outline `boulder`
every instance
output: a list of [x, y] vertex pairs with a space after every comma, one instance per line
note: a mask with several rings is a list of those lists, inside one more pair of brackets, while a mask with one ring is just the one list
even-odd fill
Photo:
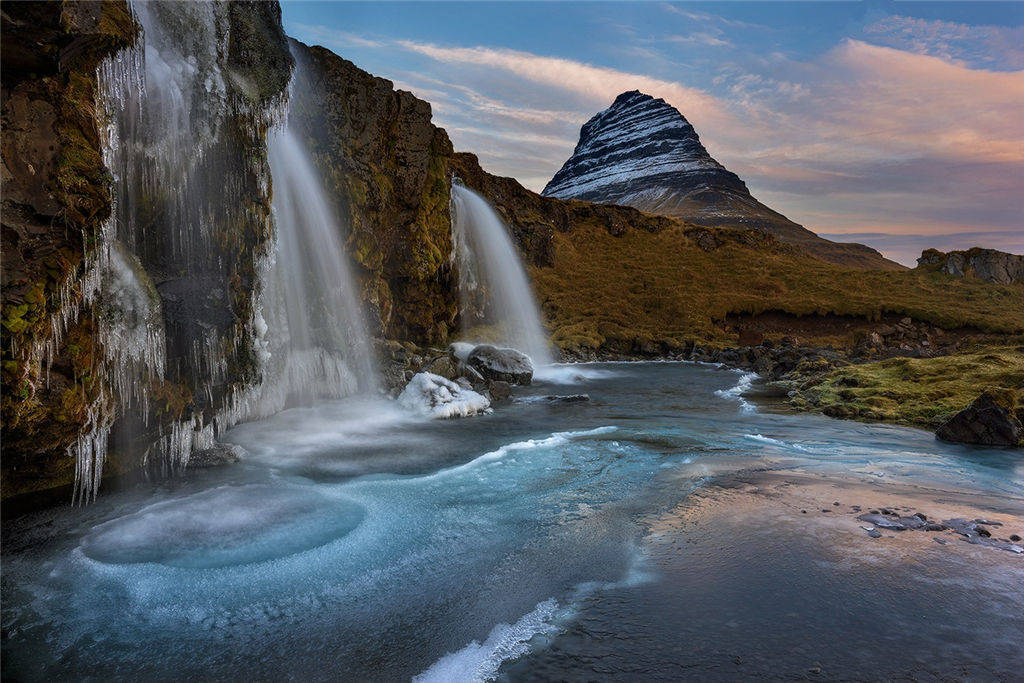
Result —
[[506, 348], [499, 348], [489, 345], [479, 345], [472, 350], [467, 359], [467, 365], [475, 369], [487, 380], [497, 380], [519, 385], [526, 385], [531, 383], [534, 369], [531, 359], [526, 355], [514, 349]]
[[942, 440], [952, 442], [995, 446], [1018, 447], [1024, 446], [1024, 407], [1019, 407], [1016, 392], [1012, 390], [986, 390], [971, 405], [954, 415], [938, 428], [935, 435]]
[[511, 387], [509, 383], [501, 380], [490, 381], [488, 390], [492, 401], [497, 402], [501, 402], [509, 400], [511, 396]]
[[235, 445], [219, 443], [210, 448], [195, 452], [190, 455], [186, 465], [187, 469], [204, 469], [222, 466], [239, 462], [244, 454], [243, 449]]
[[486, 397], [457, 383], [435, 374], [427, 373], [417, 373], [398, 397], [399, 404], [410, 411], [437, 418], [463, 417], [489, 411], [490, 402]]

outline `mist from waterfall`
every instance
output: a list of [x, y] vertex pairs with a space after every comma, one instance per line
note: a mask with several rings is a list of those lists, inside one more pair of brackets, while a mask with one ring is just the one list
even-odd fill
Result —
[[470, 322], [493, 327], [498, 342], [517, 349], [530, 356], [536, 367], [553, 364], [553, 357], [530, 284], [519, 254], [503, 221], [485, 199], [458, 182], [453, 182], [451, 192], [452, 227], [454, 247], [453, 255], [458, 264], [461, 307], [464, 332]]
[[265, 280], [263, 316], [266, 329], [264, 395], [269, 413], [282, 407], [289, 397], [313, 398], [338, 397], [379, 389], [378, 375], [368, 330], [340, 228], [326, 196], [322, 182], [296, 132], [287, 126], [272, 132], [269, 146], [273, 193], [273, 213], [277, 235], [273, 264]]

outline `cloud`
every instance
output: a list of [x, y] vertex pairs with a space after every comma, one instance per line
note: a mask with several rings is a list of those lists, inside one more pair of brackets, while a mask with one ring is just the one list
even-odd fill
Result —
[[911, 52], [937, 57], [949, 62], [982, 67], [1015, 70], [1024, 69], [1024, 27], [973, 25], [937, 20], [930, 20], [889, 14], [864, 27], [864, 33], [870, 40]]
[[[816, 57], [800, 60], [779, 52], [732, 49], [730, 60], [719, 65], [710, 91], [636, 70], [499, 47], [450, 45], [378, 38], [362, 46], [387, 63], [403, 63], [403, 71], [382, 74], [434, 104], [436, 122], [448, 130], [457, 149], [476, 152], [487, 170], [516, 178], [538, 191], [570, 155], [582, 124], [624, 91], [637, 89], [667, 100], [693, 123], [712, 155], [744, 178], [756, 196], [791, 218], [819, 231], [862, 231], [877, 227], [908, 232], [1021, 229], [1024, 212], [1024, 129], [1019, 111], [1024, 97], [1024, 72], [974, 68], [960, 60], [848, 38]], [[351, 35], [306, 27], [307, 36], [351, 42]], [[714, 16], [674, 7], [693, 21], [718, 21]], [[634, 57], [635, 62], [651, 66], [651, 60]]]
[[295, 23], [290, 26], [301, 31], [305, 40], [316, 43], [320, 43], [328, 47], [341, 48], [355, 47], [360, 48], [381, 48], [387, 46], [389, 42], [378, 40], [372, 40], [356, 34], [319, 25], [310, 25], [302, 23]]
[[411, 41], [398, 41], [399, 46], [443, 63], [497, 70], [534, 84], [574, 94], [581, 101], [607, 106], [621, 92], [637, 89], [672, 102], [695, 121], [710, 125], [715, 121], [728, 117], [728, 113], [715, 98], [700, 89], [687, 87], [678, 83], [620, 70], [557, 57], [551, 57], [515, 50], [484, 47], [450, 47]]

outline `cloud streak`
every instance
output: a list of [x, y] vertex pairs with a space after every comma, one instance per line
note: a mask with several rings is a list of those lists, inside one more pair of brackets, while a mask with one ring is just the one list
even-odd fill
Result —
[[[849, 37], [813, 59], [797, 60], [778, 52], [748, 53], [722, 64], [711, 91], [633, 70], [501, 47], [448, 45], [419, 41], [363, 38], [363, 49], [416, 62], [399, 74], [399, 85], [433, 102], [438, 123], [448, 129], [457, 148], [476, 152], [489, 170], [516, 178], [538, 191], [571, 153], [581, 124], [625, 90], [638, 89], [673, 104], [693, 123], [711, 153], [746, 180], [756, 196], [811, 229], [836, 232], [876, 230], [920, 233], [939, 228], [947, 232], [1021, 230], [1024, 211], [1024, 128], [1019, 110], [1024, 98], [1024, 72], [973, 67], [935, 45], [952, 31], [962, 41], [985, 41], [989, 33], [890, 17], [884, 25], [877, 21], [863, 34], [913, 36], [920, 42], [900, 48]], [[721, 35], [707, 28], [725, 25], [713, 15], [673, 7], [671, 11], [701, 25], [691, 36], [694, 41]], [[355, 40], [350, 34], [320, 31], [309, 33], [333, 44]], [[649, 46], [671, 44], [671, 35], [644, 43]]]

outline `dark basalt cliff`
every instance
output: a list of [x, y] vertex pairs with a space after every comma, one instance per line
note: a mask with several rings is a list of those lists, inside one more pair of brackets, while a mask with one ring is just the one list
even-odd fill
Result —
[[[96, 68], [103, 59], [135, 42], [137, 27], [124, 2], [83, 2], [9, 2], [2, 7], [2, 128], [3, 193], [2, 214], [3, 395], [2, 400], [4, 496], [17, 492], [22, 481], [70, 482], [74, 463], [64, 452], [88, 423], [88, 407], [100, 389], [90, 378], [97, 350], [91, 315], [72, 315], [82, 305], [82, 289], [76, 278], [94, 237], [111, 212], [110, 177], [102, 161], [96, 109]], [[57, 335], [50, 321], [68, 314], [67, 327]]]
[[453, 331], [458, 298], [449, 263], [451, 233], [448, 200], [449, 168], [452, 146], [445, 131], [432, 125], [430, 105], [407, 92], [395, 91], [390, 81], [372, 76], [324, 48], [307, 46], [292, 40], [293, 51], [300, 62], [293, 87], [292, 124], [303, 131], [326, 186], [350, 232], [346, 242], [359, 268], [365, 297], [375, 315], [378, 333], [390, 338], [440, 343]]
[[924, 270], [940, 271], [960, 278], [971, 277], [994, 283], [1008, 284], [1024, 280], [1024, 255], [1017, 255], [992, 249], [976, 247], [965, 251], [953, 251], [946, 253], [933, 249], [926, 249], [918, 260], [918, 268]]
[[[3, 5], [3, 139], [3, 496], [67, 486], [76, 480], [76, 452], [97, 467], [78, 480], [84, 495], [99, 470], [93, 454], [101, 449], [107, 453], [105, 474], [137, 469], [142, 463], [164, 468], [163, 456], [196, 444], [218, 414], [230, 409], [235, 394], [254, 381], [252, 325], [254, 287], [271, 233], [265, 134], [289, 80], [292, 64], [276, 3], [239, 2], [214, 8], [220, 15], [210, 37], [225, 45], [214, 57], [227, 77], [222, 99], [203, 108], [203, 115], [219, 117], [204, 139], [204, 161], [157, 168], [155, 156], [167, 148], [162, 132], [146, 134], [132, 117], [141, 109], [128, 50], [142, 40], [140, 27], [124, 1], [66, 2], [12, 3]], [[183, 49], [201, 43], [187, 5], [147, 3], [143, 9], [165, 29], [163, 49]], [[141, 349], [110, 326], [131, 325], [134, 333], [152, 328], [161, 370], [141, 371]], [[105, 75], [121, 89], [111, 103], [123, 113], [107, 121], [97, 67], [116, 54], [120, 62]], [[113, 156], [119, 168], [106, 168], [102, 133], [125, 141]], [[140, 320], [131, 295], [142, 296], [155, 320]], [[120, 292], [121, 278], [131, 279], [134, 290]]]
[[766, 231], [823, 259], [837, 264], [863, 268], [900, 269], [899, 265], [884, 258], [875, 250], [860, 244], [831, 242], [820, 237], [756, 200], [741, 179], [710, 156], [700, 141], [697, 132], [679, 111], [664, 101], [636, 91], [620, 94], [610, 107], [591, 118], [581, 129], [579, 141], [573, 153], [544, 189], [544, 196], [632, 206], [649, 213], [671, 216], [701, 225], [743, 227]]

